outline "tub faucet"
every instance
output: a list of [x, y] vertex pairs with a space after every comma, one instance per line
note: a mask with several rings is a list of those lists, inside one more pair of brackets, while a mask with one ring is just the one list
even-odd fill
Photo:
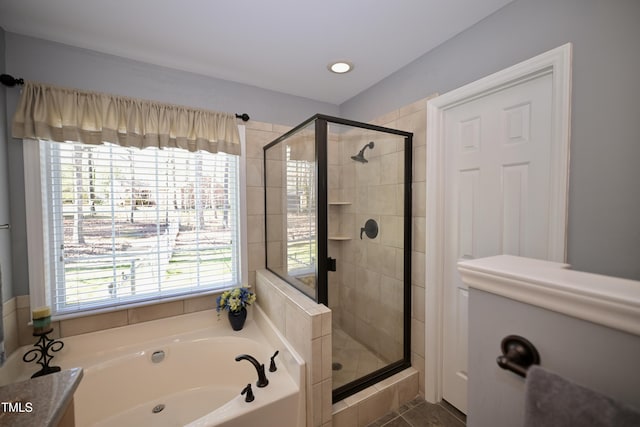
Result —
[[236, 361], [247, 360], [252, 363], [256, 370], [258, 375], [257, 387], [265, 387], [269, 384], [265, 374], [265, 368], [264, 364], [260, 364], [253, 356], [246, 354], [241, 354], [235, 358]]

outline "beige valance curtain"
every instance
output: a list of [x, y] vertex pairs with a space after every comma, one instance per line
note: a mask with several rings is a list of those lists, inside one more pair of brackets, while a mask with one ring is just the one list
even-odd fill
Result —
[[240, 156], [240, 143], [235, 114], [215, 112], [124, 97], [64, 88], [26, 81], [13, 122], [12, 133], [14, 137], [59, 141], [74, 141], [96, 145], [105, 142], [141, 148], [152, 147], [162, 148], [173, 147], [185, 149], [192, 152], [202, 150], [214, 153], [219, 151]]

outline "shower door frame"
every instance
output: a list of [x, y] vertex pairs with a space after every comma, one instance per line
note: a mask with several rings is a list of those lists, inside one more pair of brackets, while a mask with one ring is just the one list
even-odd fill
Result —
[[[328, 124], [331, 123], [396, 135], [404, 137], [404, 184], [403, 265], [403, 358], [384, 367], [359, 378], [336, 389], [332, 390], [332, 401], [335, 403], [383, 380], [411, 366], [410, 344], [411, 330], [411, 262], [412, 238], [412, 145], [413, 133], [355, 121], [318, 114], [314, 116], [316, 120], [316, 139], [317, 159], [323, 156], [324, 168], [320, 167], [321, 162], [317, 161], [318, 169], [318, 186], [318, 235], [325, 237], [318, 240], [318, 271], [324, 291], [323, 299], [318, 301], [328, 307], [328, 272], [327, 268], [328, 254], [328, 211], [327, 156]], [[320, 270], [320, 262], [323, 262], [325, 269]], [[323, 202], [319, 197], [324, 193]], [[319, 190], [323, 184], [324, 191]]]
[[[411, 262], [412, 240], [412, 159], [413, 133], [366, 123], [320, 114], [316, 114], [263, 147], [264, 159], [264, 186], [265, 238], [267, 227], [267, 158], [266, 154], [268, 149], [284, 141], [315, 121], [315, 160], [317, 187], [317, 213], [316, 236], [317, 260], [315, 301], [328, 307], [328, 161], [328, 127], [330, 123], [396, 135], [404, 138], [404, 161], [403, 264], [403, 358], [331, 391], [333, 403], [337, 402], [393, 375], [411, 366]], [[297, 288], [284, 277], [268, 267], [268, 252], [265, 247], [265, 267], [270, 271], [288, 283]]]

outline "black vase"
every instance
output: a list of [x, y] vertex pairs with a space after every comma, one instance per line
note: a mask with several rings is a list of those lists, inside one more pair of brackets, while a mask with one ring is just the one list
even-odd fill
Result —
[[245, 307], [242, 307], [240, 311], [232, 312], [234, 311], [229, 311], [228, 315], [229, 321], [233, 330], [238, 331], [242, 329], [246, 320], [247, 315], [247, 311]]

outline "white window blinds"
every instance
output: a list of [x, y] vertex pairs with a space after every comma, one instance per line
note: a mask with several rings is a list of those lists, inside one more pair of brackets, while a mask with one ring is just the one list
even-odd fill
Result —
[[43, 212], [45, 235], [45, 267], [53, 312], [63, 314], [217, 289], [240, 284], [238, 200], [238, 157], [223, 153], [191, 152], [179, 149], [129, 148], [110, 144], [91, 145], [40, 141]]

